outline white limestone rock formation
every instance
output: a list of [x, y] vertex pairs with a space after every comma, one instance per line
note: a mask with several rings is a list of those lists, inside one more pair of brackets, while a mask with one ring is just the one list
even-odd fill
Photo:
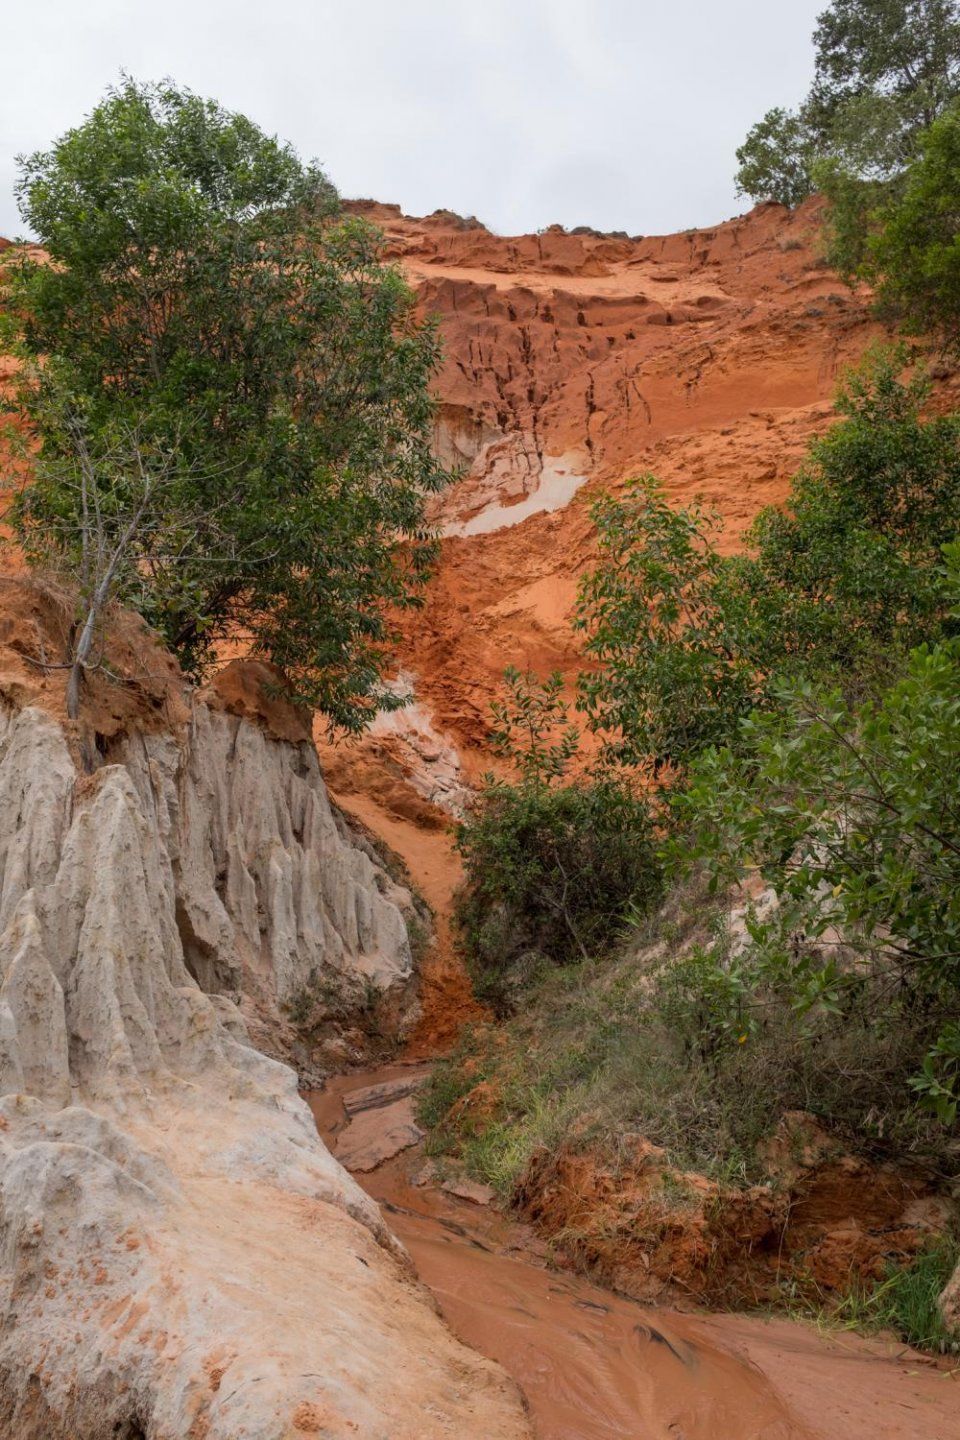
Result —
[[329, 979], [396, 997], [409, 995], [412, 964], [398, 891], [331, 810], [311, 746], [270, 739], [252, 723], [196, 703], [184, 734], [132, 734], [108, 746], [107, 761], [92, 777], [79, 774], [58, 721], [38, 708], [0, 707], [0, 1440], [297, 1440], [304, 1435], [375, 1437], [521, 1436], [528, 1433], [520, 1402], [500, 1372], [453, 1341], [372, 1203], [320, 1143], [292, 1070], [253, 1049], [237, 1001], [265, 1026], [303, 986]]
[[193, 708], [185, 741], [165, 734], [134, 735], [111, 751], [129, 773], [145, 813], [152, 815], [170, 862], [176, 917], [186, 965], [205, 991], [238, 1000], [244, 995], [265, 1016], [320, 986], [340, 993], [347, 1002], [376, 1004], [385, 1029], [399, 1034], [413, 1018], [413, 964], [404, 916], [412, 900], [352, 834], [329, 801], [313, 744], [276, 740], [255, 724], [197, 703]]

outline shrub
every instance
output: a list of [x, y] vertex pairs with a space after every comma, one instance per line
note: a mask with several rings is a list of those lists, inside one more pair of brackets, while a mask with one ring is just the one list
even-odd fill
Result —
[[787, 1111], [812, 1113], [845, 1152], [929, 1167], [947, 1178], [957, 1173], [958, 1157], [951, 1135], [931, 1110], [919, 1108], [907, 1082], [936, 1029], [929, 1018], [891, 1007], [884, 984], [863, 987], [857, 1007], [800, 1009], [772, 989], [759, 992], [717, 931], [725, 903], [710, 899], [700, 878], [671, 888], [660, 911], [650, 915], [616, 948], [585, 965], [543, 968], [524, 990], [523, 1003], [502, 1025], [479, 1027], [463, 1037], [456, 1052], [436, 1067], [422, 1098], [421, 1113], [433, 1153], [455, 1152], [475, 1176], [494, 1184], [506, 1197], [535, 1151], [566, 1145], [590, 1151], [613, 1165], [637, 1134], [665, 1149], [665, 1163], [681, 1171], [696, 1170], [726, 1184], [747, 1185], [770, 1178], [764, 1143]]
[[601, 780], [556, 786], [490, 784], [482, 794], [474, 810], [458, 831], [458, 845], [464, 861], [465, 881], [456, 912], [479, 993], [500, 1009], [508, 1009], [516, 989], [543, 964], [556, 965], [589, 959], [614, 941], [629, 906], [647, 908], [658, 895], [660, 882], [648, 806], [622, 786]]
[[491, 745], [520, 778], [512, 784], [488, 775], [477, 801], [456, 834], [464, 864], [465, 880], [457, 905], [457, 917], [478, 992], [501, 1011], [509, 1009], [517, 991], [542, 967], [589, 959], [613, 941], [627, 911], [644, 912], [659, 892], [660, 878], [648, 805], [623, 782], [606, 777], [569, 781], [566, 774], [577, 752], [578, 733], [569, 720], [561, 676], [556, 672], [543, 681], [510, 667], [505, 673], [506, 696], [492, 706]]
[[960, 1249], [955, 1242], [947, 1238], [921, 1252], [911, 1265], [891, 1272], [870, 1298], [870, 1305], [878, 1324], [892, 1328], [908, 1343], [920, 1349], [946, 1352], [957, 1348], [957, 1336], [948, 1334], [939, 1303], [939, 1299], [960, 1259]]
[[958, 1336], [947, 1330], [938, 1300], [960, 1259], [960, 1246], [949, 1237], [944, 1237], [920, 1252], [910, 1264], [900, 1268], [891, 1267], [886, 1277], [868, 1290], [855, 1290], [827, 1314], [828, 1321], [859, 1329], [891, 1329], [908, 1344], [920, 1350], [947, 1353], [958, 1349]]

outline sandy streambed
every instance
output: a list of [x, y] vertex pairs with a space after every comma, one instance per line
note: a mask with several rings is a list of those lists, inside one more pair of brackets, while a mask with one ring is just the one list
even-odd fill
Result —
[[487, 1357], [498, 1360], [521, 1387], [540, 1440], [840, 1440], [957, 1440], [960, 1435], [960, 1377], [897, 1346], [846, 1335], [827, 1337], [794, 1322], [730, 1315], [698, 1315], [645, 1307], [602, 1290], [579, 1277], [547, 1268], [543, 1247], [530, 1230], [486, 1205], [460, 1199], [430, 1179], [421, 1148], [409, 1130], [409, 1084], [423, 1073], [423, 1067], [397, 1066], [333, 1078], [324, 1090], [308, 1096], [322, 1138], [345, 1158], [362, 1154], [362, 1164], [403, 1142], [404, 1150], [356, 1174], [410, 1254], [455, 1334]]

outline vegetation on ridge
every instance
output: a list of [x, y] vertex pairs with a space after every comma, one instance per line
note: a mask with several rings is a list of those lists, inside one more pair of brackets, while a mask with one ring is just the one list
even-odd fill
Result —
[[960, 9], [955, 0], [834, 0], [820, 16], [814, 36], [815, 74], [810, 94], [796, 112], [775, 108], [754, 126], [738, 151], [737, 189], [757, 200], [772, 199], [793, 206], [817, 190], [827, 197], [825, 226], [827, 259], [849, 280], [865, 279], [875, 287], [881, 313], [902, 320], [908, 332], [933, 339], [955, 357], [960, 343], [960, 255], [957, 224], [960, 177]]
[[758, 200], [773, 199], [792, 207], [839, 175], [864, 186], [882, 186], [894, 181], [917, 156], [920, 137], [960, 93], [960, 9], [954, 0], [833, 0], [818, 17], [813, 37], [815, 56], [814, 80], [808, 96], [794, 112], [774, 107], [753, 127], [738, 151], [737, 191]]

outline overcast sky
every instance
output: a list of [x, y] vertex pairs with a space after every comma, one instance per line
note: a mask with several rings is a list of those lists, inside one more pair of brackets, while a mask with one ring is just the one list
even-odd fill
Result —
[[525, 232], [556, 222], [651, 234], [717, 222], [747, 207], [733, 194], [734, 151], [750, 124], [772, 105], [799, 101], [812, 75], [812, 24], [825, 0], [513, 0], [136, 0], [10, 0], [0, 23], [5, 62], [0, 90], [0, 235], [22, 232], [12, 194], [16, 154], [43, 147], [83, 117], [122, 69], [143, 80], [169, 77], [252, 117], [322, 163], [342, 194], [397, 202], [414, 215], [442, 207], [476, 215], [500, 233]]

